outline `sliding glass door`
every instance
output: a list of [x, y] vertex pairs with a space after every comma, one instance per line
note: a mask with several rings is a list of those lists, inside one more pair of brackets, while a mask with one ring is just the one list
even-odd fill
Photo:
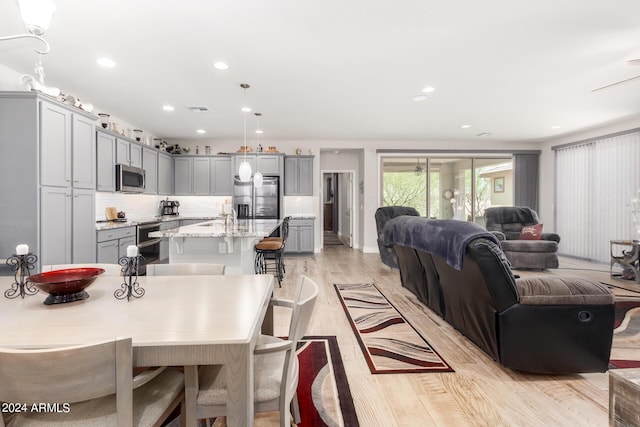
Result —
[[511, 158], [430, 157], [382, 157], [382, 206], [397, 205], [415, 207], [421, 215], [437, 219], [453, 219], [471, 221], [484, 225], [484, 210], [489, 206], [513, 205], [513, 163]]

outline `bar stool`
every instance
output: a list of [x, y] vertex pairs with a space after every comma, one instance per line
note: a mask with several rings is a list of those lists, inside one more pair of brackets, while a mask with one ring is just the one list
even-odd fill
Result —
[[265, 237], [255, 245], [255, 259], [254, 270], [256, 274], [260, 274], [275, 273], [279, 285], [281, 288], [281, 283], [284, 276], [285, 270], [283, 259], [283, 254], [289, 230], [289, 223], [290, 217], [285, 217], [281, 225], [278, 237]]

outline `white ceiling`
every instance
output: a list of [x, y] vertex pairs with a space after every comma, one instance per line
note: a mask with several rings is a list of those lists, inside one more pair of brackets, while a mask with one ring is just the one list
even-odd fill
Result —
[[[640, 57], [640, 2], [636, 0], [536, 0], [448, 0], [327, 0], [316, 2], [301, 0], [183, 0], [177, 3], [153, 0], [93, 0], [89, 1], [55, 0], [57, 8], [45, 38], [51, 45], [51, 52], [43, 57], [47, 83], [165, 139], [242, 139], [242, 82], [250, 83], [246, 102], [262, 114], [265, 140], [478, 140], [477, 133], [491, 132], [483, 141], [536, 141], [640, 115], [640, 80], [591, 94], [592, 89], [640, 74], [640, 66], [627, 65], [626, 60]], [[35, 40], [0, 41], [0, 63], [21, 73], [33, 74]], [[25, 32], [15, 0], [0, 0], [0, 37]], [[411, 99], [426, 85], [437, 88], [426, 101], [416, 102]], [[118, 64], [113, 70], [96, 66], [98, 56], [108, 56]], [[211, 113], [196, 114], [186, 111], [186, 106], [208, 106]], [[231, 68], [223, 72], [212, 69], [215, 60], [227, 61]], [[177, 109], [170, 114], [162, 110], [162, 104], [173, 104]], [[199, 127], [208, 131], [203, 137], [194, 133]], [[250, 117], [249, 128], [255, 128], [255, 119]]]

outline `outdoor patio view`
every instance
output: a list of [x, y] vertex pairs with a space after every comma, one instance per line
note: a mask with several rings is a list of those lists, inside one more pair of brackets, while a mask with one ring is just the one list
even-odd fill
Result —
[[454, 219], [472, 221], [484, 225], [484, 209], [493, 206], [509, 206], [513, 204], [513, 164], [511, 158], [488, 158], [382, 157], [382, 206], [399, 205], [413, 207], [417, 209], [421, 216], [438, 219]]

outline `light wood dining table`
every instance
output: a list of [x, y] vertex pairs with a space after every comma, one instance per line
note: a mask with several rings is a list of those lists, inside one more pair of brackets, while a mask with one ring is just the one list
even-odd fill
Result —
[[[186, 426], [196, 426], [195, 399], [197, 391], [197, 365], [226, 364], [230, 372], [228, 388], [229, 401], [227, 421], [229, 426], [252, 426], [254, 417], [253, 396], [253, 351], [264, 320], [273, 290], [273, 275], [220, 275], [215, 276], [167, 276], [139, 277], [138, 283], [146, 292], [141, 298], [119, 300], [114, 297], [114, 291], [119, 288], [124, 278], [101, 276], [86, 290], [90, 298], [81, 301], [51, 305], [42, 304], [47, 294], [41, 291], [36, 295], [13, 299], [0, 296], [0, 347], [17, 348], [45, 348], [83, 344], [129, 336], [133, 337], [133, 366], [184, 366], [185, 372]], [[11, 286], [14, 277], [0, 277], [0, 293]], [[272, 323], [272, 318], [267, 315], [267, 321]]]

